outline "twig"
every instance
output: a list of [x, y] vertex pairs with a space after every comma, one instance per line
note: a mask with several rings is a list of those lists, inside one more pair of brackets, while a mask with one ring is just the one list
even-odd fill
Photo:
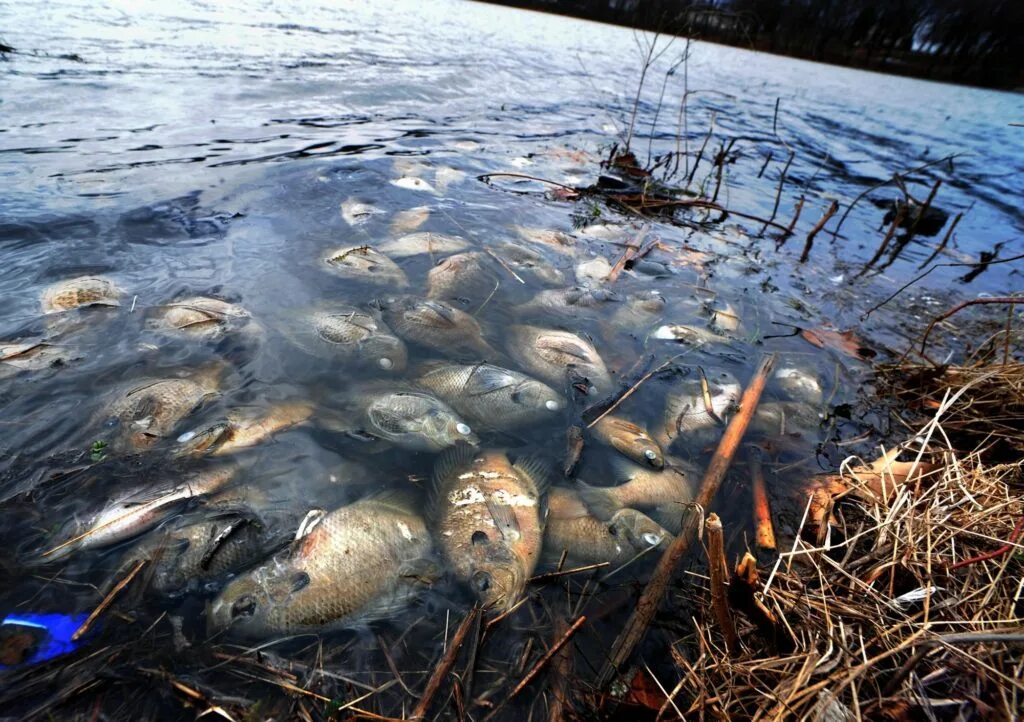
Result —
[[566, 576], [602, 568], [610, 566], [610, 562], [600, 562], [570, 569], [540, 574], [530, 578], [528, 583], [539, 583]]
[[728, 604], [726, 577], [728, 572], [724, 549], [723, 527], [720, 518], [713, 513], [708, 516], [705, 526], [707, 533], [707, 552], [711, 591], [712, 609], [725, 641], [728, 653], [733, 656], [740, 652], [740, 644]]
[[433, 698], [440, 688], [455, 662], [462, 644], [480, 611], [478, 607], [473, 607], [465, 616], [453, 636], [448, 648], [429, 678], [423, 693], [410, 718], [416, 720], [424, 719], [428, 711]]
[[858, 275], [858, 277], [862, 276], [867, 273], [882, 256], [890, 243], [898, 228], [903, 221], [905, 216], [902, 206], [895, 213], [893, 220], [884, 237], [880, 245], [873, 256], [865, 265]]
[[[566, 718], [565, 710], [569, 703], [568, 694], [569, 680], [572, 675], [573, 667], [573, 657], [564, 646], [558, 652], [552, 663], [552, 672], [553, 680], [551, 692], [552, 701], [549, 705], [548, 716], [548, 722], [561, 722]], [[568, 630], [567, 621], [559, 614], [555, 614], [552, 635], [557, 639], [564, 637]]]
[[908, 231], [907, 236], [903, 245], [909, 242], [913, 238], [920, 223], [924, 216], [930, 208], [933, 201], [942, 183], [942, 179], [937, 179], [930, 191], [924, 203], [920, 206], [912, 224]]
[[774, 533], [772, 517], [761, 461], [760, 454], [756, 448], [751, 448], [748, 457], [748, 463], [751, 476], [753, 501], [753, 513], [755, 528], [755, 544], [762, 549], [776, 550], [776, 541]]
[[[689, 550], [699, 524], [700, 514], [690, 512], [686, 517], [683, 528], [663, 553], [630, 618], [616, 639], [596, 681], [598, 688], [606, 688], [643, 638], [665, 594], [674, 569]], [[763, 359], [740, 400], [740, 408], [727, 427], [704, 476], [695, 504], [697, 509], [707, 509], [714, 499], [754, 413], [777, 358], [772, 354]]]
[[[772, 212], [769, 221], [774, 221], [777, 214], [785, 181], [790, 167], [795, 155], [795, 151], [790, 151], [787, 161], [780, 175], [775, 199]], [[767, 225], [762, 230], [762, 234], [767, 229]]]
[[933, 252], [918, 268], [921, 269], [925, 267], [941, 253], [944, 251], [955, 229], [961, 220], [964, 214], [963, 212], [959, 212], [954, 218], [952, 222], [938, 247]]
[[478, 175], [476, 179], [487, 183], [491, 177], [509, 177], [535, 181], [559, 187], [577, 194], [582, 193], [579, 189], [561, 183], [538, 177], [525, 174], [510, 172], [495, 172]]
[[784, 240], [793, 234], [796, 225], [800, 217], [805, 202], [805, 198], [802, 194], [798, 199], [795, 208], [794, 215], [786, 229], [782, 238]]
[[106, 596], [82, 624], [74, 633], [71, 638], [71, 641], [77, 641], [86, 634], [96, 620], [111, 604], [117, 596], [139, 573], [149, 560], [143, 559], [136, 562], [132, 569], [129, 572]]
[[806, 262], [812, 249], [814, 239], [816, 236], [837, 211], [839, 207], [838, 201], [833, 200], [828, 208], [821, 218], [808, 234], [804, 248], [799, 261], [801, 263]]
[[1015, 304], [1024, 303], [1024, 297], [993, 297], [989, 298], [978, 298], [969, 300], [958, 304], [948, 311], [932, 320], [927, 327], [921, 340], [920, 353], [924, 355], [928, 338], [935, 325], [952, 316], [968, 306], [976, 305], [997, 304]]
[[643, 244], [644, 239], [648, 233], [648, 229], [645, 226], [627, 246], [625, 251], [612, 268], [607, 277], [605, 283], [610, 284], [615, 282], [628, 262], [634, 259]]
[[[658, 367], [644, 374], [641, 378], [625, 391], [599, 415], [587, 424], [585, 428], [590, 429], [619, 406], [624, 401], [632, 395], [642, 384], [655, 375], [666, 368], [678, 358], [685, 354], [677, 354], [663, 363]], [[586, 409], [583, 415], [586, 416]]]
[[956, 563], [948, 567], [950, 571], [980, 562], [989, 560], [1001, 556], [1014, 548], [1019, 537], [1024, 529], [1024, 516], [1022, 514], [1006, 543], [993, 551], [981, 554], [971, 558]]

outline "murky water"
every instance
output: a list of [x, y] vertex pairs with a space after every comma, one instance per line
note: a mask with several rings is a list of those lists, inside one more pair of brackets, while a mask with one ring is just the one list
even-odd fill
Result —
[[[357, 402], [365, 393], [410, 389], [426, 363], [452, 355], [526, 372], [514, 323], [571, 331], [591, 340], [611, 373], [613, 388], [584, 396], [579, 377], [548, 380], [562, 401], [539, 421], [500, 431], [491, 417], [471, 425], [484, 446], [545, 459], [558, 488], [576, 490], [576, 480], [562, 478], [566, 430], [607, 393], [667, 364], [614, 412], [673, 442], [670, 463], [687, 467], [694, 487], [721, 434], [721, 419], [685, 432], [665, 404], [705, 374], [713, 387], [728, 373], [745, 386], [761, 354], [774, 350], [803, 383], [772, 380], [752, 436], [765, 453], [782, 532], [796, 524], [802, 507], [791, 496], [805, 477], [870, 449], [889, 422], [860, 395], [869, 367], [819, 330], [851, 328], [877, 350], [902, 349], [909, 330], [956, 298], [1009, 291], [1019, 282], [1016, 263], [994, 264], [963, 283], [982, 252], [1019, 253], [1024, 136], [1007, 123], [1024, 117], [1022, 96], [875, 75], [699, 44], [686, 67], [690, 95], [681, 136], [678, 122], [683, 70], [676, 69], [658, 111], [662, 79], [683, 44], [664, 55], [639, 104], [633, 147], [641, 161], [681, 148], [689, 169], [713, 126], [693, 182], [735, 212], [771, 217], [781, 170], [794, 151], [775, 219], [788, 226], [799, 196], [806, 198], [795, 236], [779, 248], [757, 221], [690, 214], [681, 224], [646, 223], [653, 251], [611, 283], [604, 278], [645, 224], [590, 201], [559, 201], [546, 185], [510, 176], [479, 180], [484, 173], [513, 173], [580, 187], [597, 181], [600, 160], [629, 123], [640, 60], [628, 30], [469, 3], [203, 4], [59, 2], [40, 7], [0, 2], [1, 40], [23, 51], [0, 61], [0, 341], [41, 345], [0, 365], [0, 496], [3, 500], [1, 612], [87, 614], [134, 563], [193, 521], [221, 523], [203, 539], [214, 552], [243, 538], [259, 551], [217, 576], [206, 556], [194, 579], [162, 587], [150, 571], [74, 652], [74, 680], [19, 682], [10, 701], [25, 713], [55, 703], [112, 717], [176, 717], [184, 704], [262, 709], [286, 717], [326, 708], [315, 696], [282, 696], [282, 681], [344, 704], [372, 691], [358, 706], [388, 716], [407, 711], [421, 678], [473, 598], [469, 586], [447, 573], [386, 619], [348, 631], [278, 640], [248, 662], [231, 661], [248, 643], [207, 634], [205, 606], [229, 577], [289, 542], [308, 510], [331, 510], [387, 489], [409, 490], [434, 527], [429, 487], [436, 454], [384, 442]], [[553, 616], [590, 616], [573, 647], [577, 674], [587, 679], [619, 627], [655, 554], [647, 553], [609, 577], [612, 567], [530, 586], [531, 600], [483, 638], [470, 697], [483, 709], [505, 695], [547, 646]], [[309, 404], [311, 413], [230, 456], [239, 470], [225, 495], [187, 499], [158, 516], [156, 527], [123, 541], [46, 556], [104, 504], [132, 492], [170, 489], [221, 468], [223, 457], [181, 457], [178, 440], [232, 418], [257, 418], [288, 403]], [[312, 316], [351, 307], [373, 314], [400, 294], [430, 294], [477, 320], [489, 349], [454, 355], [453, 345], [409, 342], [407, 367], [365, 369], [314, 338]], [[807, 234], [832, 199], [845, 203], [893, 173], [959, 153], [913, 177], [908, 189], [919, 199], [941, 178], [934, 205], [963, 219], [938, 262], [947, 264], [865, 322], [861, 315], [916, 274], [949, 229], [917, 237], [880, 272], [860, 274], [884, 236], [883, 211], [867, 199], [855, 206], [837, 238], [822, 231], [804, 264], [797, 263]], [[340, 247], [378, 246], [415, 230], [460, 236], [478, 266], [444, 289], [427, 275], [451, 252], [391, 253], [408, 287], [332, 272], [324, 257]], [[187, 377], [217, 367], [215, 383], [164, 430], [152, 405], [115, 419], [111, 404], [155, 380]], [[43, 315], [40, 296], [54, 282], [85, 275], [107, 277], [121, 289], [120, 305]], [[237, 304], [249, 315], [220, 327], [221, 314], [176, 334], [158, 326], [169, 306], [199, 295]], [[721, 492], [721, 510], [735, 550], [750, 539], [748, 472], [739, 462]], [[599, 487], [619, 481], [620, 454], [588, 436], [577, 478]], [[544, 305], [542, 290], [596, 288], [594, 305]], [[117, 697], [88, 654], [115, 649], [101, 667], [120, 675]], [[510, 720], [524, 715], [544, 698], [528, 693], [505, 709]], [[654, 659], [679, 632], [665, 623], [651, 637]], [[552, 569], [561, 552], [549, 546], [535, 573]], [[734, 139], [721, 175], [709, 159]], [[825, 349], [796, 334], [817, 328]], [[870, 195], [878, 201], [898, 197], [891, 185]], [[201, 690], [201, 703], [173, 683]]]

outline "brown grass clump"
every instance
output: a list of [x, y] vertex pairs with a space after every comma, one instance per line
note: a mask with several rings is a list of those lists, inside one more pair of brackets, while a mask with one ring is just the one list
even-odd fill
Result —
[[[672, 646], [681, 679], [661, 705], [660, 719], [849, 720], [1017, 719], [1024, 706], [1024, 548], [1021, 537], [1024, 508], [1022, 461], [987, 465], [987, 447], [996, 436], [1015, 449], [1024, 438], [1015, 426], [1024, 422], [998, 410], [1009, 399], [1019, 399], [1024, 370], [1015, 367], [947, 370], [931, 377], [937, 384], [925, 399], [937, 399], [934, 416], [902, 453], [911, 463], [897, 462], [895, 453], [883, 453], [882, 463], [869, 465], [850, 460], [839, 477], [827, 477], [810, 492], [800, 532], [758, 580], [748, 557], [731, 584], [733, 599], [747, 598], [739, 626], [744, 653], [730, 657], [714, 622], [698, 620], [694, 633]], [[958, 450], [957, 442], [980, 435], [983, 442], [969, 454]], [[822, 527], [808, 534], [816, 513]], [[826, 507], [815, 511], [826, 488]]]

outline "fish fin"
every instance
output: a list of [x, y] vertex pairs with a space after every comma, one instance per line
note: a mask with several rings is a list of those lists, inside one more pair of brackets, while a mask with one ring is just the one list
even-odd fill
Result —
[[581, 481], [577, 481], [579, 495], [582, 502], [594, 516], [603, 521], [609, 520], [622, 508], [622, 504], [617, 500], [611, 488], [594, 487]]
[[437, 457], [434, 466], [431, 485], [433, 501], [436, 502], [443, 484], [459, 470], [468, 467], [476, 453], [475, 448], [467, 444], [458, 444], [447, 449]]
[[432, 558], [418, 558], [403, 562], [398, 568], [398, 576], [404, 582], [415, 586], [432, 584], [443, 576], [443, 568]]
[[214, 557], [220, 547], [240, 530], [255, 522], [252, 517], [241, 516], [230, 522], [214, 536], [210, 540], [207, 544], [199, 564], [200, 568], [207, 571]]
[[403, 426], [403, 421], [405, 421], [402, 416], [394, 412], [384, 405], [370, 407], [367, 414], [369, 421], [378, 428], [388, 433], [395, 434], [407, 433], [408, 429]]
[[513, 543], [521, 537], [521, 529], [512, 506], [499, 501], [492, 496], [486, 499], [486, 505], [496, 527], [506, 542]]
[[552, 338], [548, 337], [543, 339], [538, 345], [564, 354], [578, 359], [585, 362], [590, 362], [590, 356], [585, 346], [581, 343], [572, 340], [560, 338]]
[[454, 309], [447, 305], [441, 302], [432, 300], [426, 300], [421, 303], [423, 310], [417, 311], [409, 315], [410, 319], [418, 323], [425, 323], [425, 325], [437, 325], [438, 320], [449, 326], [454, 327], [456, 324]]
[[410, 488], [392, 488], [375, 491], [364, 497], [364, 500], [373, 502], [404, 512], [409, 512], [414, 511], [417, 507], [416, 502], [417, 494]]
[[517, 458], [513, 464], [514, 468], [523, 474], [534, 483], [539, 494], [544, 494], [550, 485], [553, 475], [551, 467], [548, 461], [538, 454], [530, 453]]
[[463, 387], [464, 394], [471, 396], [479, 396], [498, 391], [505, 388], [516, 386], [521, 381], [513, 371], [485, 363], [479, 363], [474, 368]]

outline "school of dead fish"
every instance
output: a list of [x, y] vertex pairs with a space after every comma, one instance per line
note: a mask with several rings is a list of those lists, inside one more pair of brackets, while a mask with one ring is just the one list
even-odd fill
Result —
[[[560, 563], [623, 565], [673, 539], [700, 472], [676, 453], [677, 440], [716, 432], [740, 400], [740, 381], [725, 371], [677, 379], [666, 395], [662, 421], [647, 429], [628, 416], [628, 404], [601, 418], [587, 432], [589, 440], [609, 450], [600, 459], [586, 456], [575, 481], [556, 481], [552, 462], [507, 446], [507, 432], [559, 422], [564, 429], [574, 403], [599, 401], [620, 388], [600, 349], [612, 349], [617, 334], [631, 334], [656, 347], [668, 340], [690, 346], [729, 344], [741, 337], [741, 318], [728, 303], [711, 309], [707, 324], [678, 323], [683, 312], [654, 290], [627, 295], [602, 285], [612, 266], [569, 233], [516, 226], [514, 240], [477, 243], [461, 236], [418, 230], [431, 216], [427, 205], [394, 214], [388, 238], [328, 248], [317, 261], [324, 272], [344, 278], [373, 301], [324, 303], [294, 318], [281, 332], [298, 352], [376, 376], [330, 408], [305, 400], [281, 401], [259, 409], [240, 408], [200, 427], [189, 420], [207, 400], [220, 394], [231, 367], [225, 362], [185, 371], [179, 376], [128, 381], [104, 397], [90, 424], [105, 432], [111, 454], [170, 449], [173, 458], [206, 459], [207, 466], [168, 485], [131, 489], [61, 528], [41, 557], [46, 562], [131, 543], [130, 559], [149, 559], [155, 568], [150, 587], [160, 594], [207, 594], [207, 624], [210, 632], [257, 638], [347, 627], [395, 614], [444, 574], [450, 574], [487, 608], [503, 612], [518, 603], [538, 569]], [[245, 467], [233, 461], [286, 429], [311, 424], [401, 452], [434, 454], [433, 478], [425, 496], [411, 485], [327, 509], [288, 510], [245, 487]], [[207, 344], [234, 333], [259, 339], [264, 327], [239, 304], [208, 296], [189, 296], [145, 309], [147, 329]], [[41, 312], [54, 319], [97, 307], [123, 310], [129, 294], [109, 278], [91, 276], [61, 280], [42, 292]], [[791, 400], [762, 406], [754, 423], [770, 431], [814, 416], [824, 394], [815, 376], [792, 364], [779, 369], [775, 381]], [[74, 357], [60, 341], [21, 339], [0, 344], [0, 377], [50, 368]], [[544, 287], [512, 310], [510, 323], [497, 328], [482, 325], [475, 313], [522, 275]], [[432, 183], [412, 164], [393, 183], [397, 188], [437, 195], [461, 179], [457, 171], [437, 172]], [[340, 204], [341, 217], [354, 229], [363, 229], [386, 211], [369, 203], [353, 198]], [[405, 259], [427, 256], [434, 262], [419, 293], [402, 264]], [[591, 226], [576, 234], [582, 238], [621, 238], [622, 227]], [[597, 338], [573, 326], [582, 320], [603, 321]], [[374, 471], [354, 461], [349, 473], [370, 477]], [[201, 517], [180, 513], [202, 499]]]

